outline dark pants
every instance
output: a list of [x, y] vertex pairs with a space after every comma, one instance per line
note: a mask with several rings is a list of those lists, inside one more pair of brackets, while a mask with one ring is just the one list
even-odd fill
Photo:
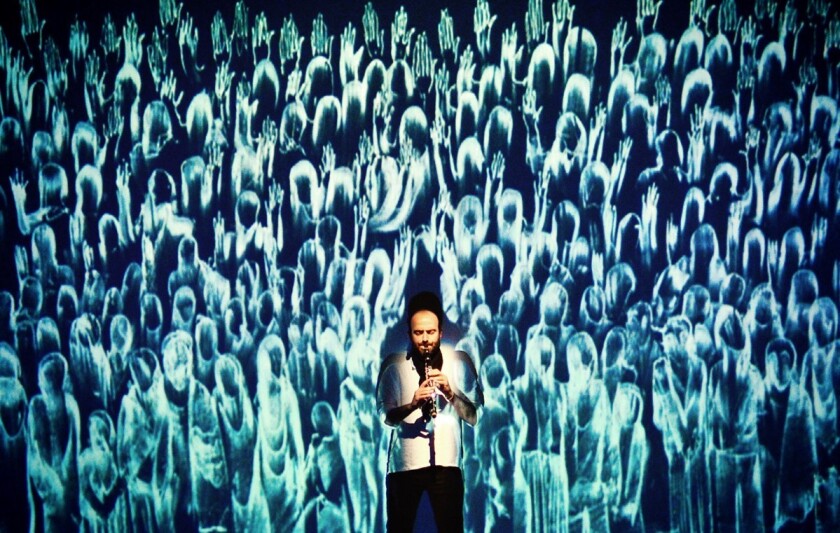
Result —
[[403, 472], [389, 473], [386, 478], [387, 518], [387, 531], [393, 533], [412, 532], [420, 500], [424, 491], [427, 490], [438, 532], [463, 532], [463, 510], [464, 486], [461, 470], [456, 467], [444, 467], [436, 466]]

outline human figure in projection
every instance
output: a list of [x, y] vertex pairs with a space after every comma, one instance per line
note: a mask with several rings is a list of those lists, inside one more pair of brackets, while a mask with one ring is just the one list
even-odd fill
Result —
[[[201, 1], [61, 2], [13, 0], [0, 23], [0, 248], [0, 328], [0, 468], [4, 483], [0, 530], [205, 531], [384, 531], [387, 453], [406, 453], [407, 427], [427, 432], [415, 442], [435, 445], [434, 468], [453, 441], [462, 447], [451, 462], [462, 470], [464, 531], [840, 531], [840, 315], [840, 247], [830, 243], [840, 228], [840, 3], [823, 0], [635, 0], [599, 11], [583, 0], [424, 2], [418, 7], [382, 0], [327, 11], [313, 2]], [[384, 355], [407, 348], [402, 323], [407, 300], [422, 289], [439, 294], [454, 349], [443, 352], [440, 370], [451, 384], [462, 384], [449, 368], [464, 351], [481, 367], [481, 422], [473, 431], [457, 417], [463, 390], [437, 384], [438, 418], [405, 413], [391, 427], [377, 423], [377, 380]], [[411, 403], [419, 386], [413, 373], [392, 407]], [[439, 393], [459, 394], [451, 408]], [[398, 454], [395, 470], [410, 470]], [[402, 376], [399, 364], [384, 375]]]
[[665, 455], [668, 461], [668, 481], [669, 485], [670, 521], [672, 529], [686, 531], [702, 531], [710, 526], [707, 488], [706, 441], [706, 419], [707, 369], [704, 362], [696, 355], [696, 344], [691, 331], [691, 324], [683, 317], [674, 317], [669, 320], [663, 333], [663, 345], [665, 353], [653, 363], [652, 391], [653, 395], [653, 421], [663, 434]]
[[9, 344], [0, 341], [0, 461], [4, 466], [4, 474], [7, 493], [3, 508], [0, 512], [0, 531], [22, 530], [28, 528], [30, 516], [19, 511], [28, 504], [28, 477], [26, 460], [27, 456], [27, 411], [28, 401], [24, 387], [20, 378], [21, 368], [17, 353]]
[[525, 373], [513, 381], [512, 387], [527, 419], [527, 423], [521, 425], [519, 429], [527, 435], [522, 438], [522, 454], [520, 467], [528, 493], [526, 501], [530, 507], [526, 510], [520, 511], [528, 517], [523, 526], [534, 531], [547, 530], [568, 532], [569, 504], [569, 486], [566, 465], [564, 461], [565, 447], [563, 429], [568, 403], [565, 391], [554, 377], [555, 353], [553, 340], [544, 335], [536, 335], [529, 340], [525, 350]]
[[428, 492], [438, 531], [463, 531], [464, 483], [460, 467], [461, 457], [461, 420], [475, 426], [483, 399], [474, 364], [466, 353], [441, 347], [443, 310], [439, 297], [429, 292], [420, 292], [409, 300], [406, 314], [410, 342], [409, 351], [389, 355], [382, 363], [377, 386], [377, 404], [380, 417], [391, 428], [386, 485], [387, 531], [412, 531], [422, 492]]
[[729, 306], [722, 306], [715, 320], [715, 342], [720, 348], [722, 359], [710, 369], [708, 392], [709, 411], [707, 417], [710, 445], [709, 460], [710, 483], [712, 492], [713, 530], [762, 530], [763, 510], [761, 495], [760, 445], [758, 439], [758, 421], [764, 410], [764, 389], [760, 373], [750, 361], [750, 350], [747, 334], [738, 312]]
[[38, 383], [40, 393], [30, 400], [26, 427], [29, 435], [28, 468], [34, 502], [40, 505], [44, 532], [68, 530], [78, 521], [78, 501], [73, 489], [78, 486], [78, 455], [80, 435], [80, 427], [78, 406], [73, 395], [65, 391], [66, 377], [68, 370], [66, 361], [60, 354], [52, 353], [43, 358], [39, 364]]

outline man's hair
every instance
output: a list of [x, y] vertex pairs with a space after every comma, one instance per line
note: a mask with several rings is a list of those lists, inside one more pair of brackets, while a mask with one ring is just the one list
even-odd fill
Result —
[[444, 318], [444, 312], [439, 297], [434, 293], [429, 291], [425, 291], [416, 294], [410, 299], [407, 305], [405, 317], [407, 327], [411, 328], [411, 319], [418, 311], [429, 311], [433, 313], [437, 316], [439, 324], [438, 329], [442, 330]]

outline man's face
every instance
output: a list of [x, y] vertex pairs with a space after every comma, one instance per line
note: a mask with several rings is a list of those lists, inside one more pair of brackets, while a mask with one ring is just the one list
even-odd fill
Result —
[[419, 352], [424, 355], [431, 353], [440, 346], [441, 334], [438, 318], [433, 312], [426, 310], [422, 310], [415, 313], [412, 317], [410, 323], [410, 335], [412, 343]]

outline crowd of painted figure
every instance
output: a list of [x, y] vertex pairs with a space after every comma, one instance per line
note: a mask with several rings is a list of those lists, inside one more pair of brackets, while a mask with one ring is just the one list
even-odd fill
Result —
[[[639, 0], [634, 21], [603, 19], [613, 32], [598, 40], [567, 1], [524, 0], [506, 28], [486, 0], [477, 0], [469, 33], [444, 10], [436, 28], [414, 28], [407, 10], [365, 8], [361, 19], [328, 28], [325, 18], [273, 20], [242, 1], [207, 25], [195, 23], [198, 6], [161, 0], [155, 24], [140, 28], [135, 17], [46, 22], [33, 0], [20, 0], [20, 25], [0, 25], [0, 229], [2, 236], [0, 294], [0, 456], [5, 492], [0, 528], [108, 531], [380, 530], [383, 526], [383, 477], [388, 435], [376, 414], [375, 391], [379, 363], [388, 350], [405, 348], [405, 295], [427, 288], [441, 293], [448, 321], [443, 336], [475, 358], [486, 402], [476, 427], [464, 434], [465, 522], [470, 531], [743, 530], [840, 529], [837, 336], [840, 263], [829, 236], [840, 231], [840, 119], [840, 21], [836, 5], [821, 0], [799, 5], [763, 0], [750, 4], [692, 2], [684, 22], [663, 21], [672, 1]], [[64, 23], [67, 40], [50, 37]]]

